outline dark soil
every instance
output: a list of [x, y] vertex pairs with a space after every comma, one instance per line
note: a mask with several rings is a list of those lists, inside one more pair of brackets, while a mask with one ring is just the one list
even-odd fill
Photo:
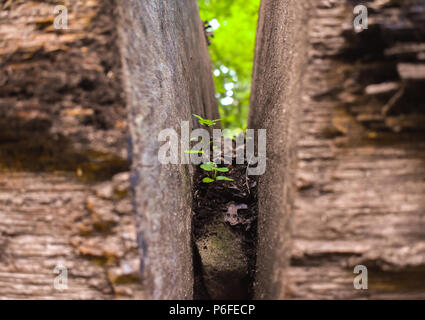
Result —
[[[202, 180], [208, 173], [197, 166], [194, 176], [193, 210], [194, 214], [192, 222], [194, 243], [200, 238], [206, 235], [206, 225], [210, 224], [213, 220], [218, 218], [223, 219], [223, 224], [229, 225], [238, 235], [242, 239], [244, 247], [244, 252], [248, 260], [249, 267], [247, 281], [241, 288], [236, 288], [236, 290], [244, 290], [243, 299], [251, 299], [253, 295], [253, 286], [255, 274], [257, 233], [257, 180], [255, 176], [247, 176], [247, 163], [240, 165], [236, 164], [236, 160], [234, 157], [231, 164], [217, 166], [229, 168], [229, 172], [222, 174], [235, 180], [231, 182], [227, 181], [218, 181], [211, 183], [203, 183]], [[194, 299], [210, 299], [208, 291], [203, 282], [202, 263], [198, 250], [194, 244], [194, 270], [195, 276]], [[230, 205], [246, 204], [247, 209], [237, 209], [238, 222], [231, 223], [224, 221]], [[235, 287], [229, 287], [228, 290], [235, 290]], [[229, 292], [228, 296], [232, 296], [232, 292]]]

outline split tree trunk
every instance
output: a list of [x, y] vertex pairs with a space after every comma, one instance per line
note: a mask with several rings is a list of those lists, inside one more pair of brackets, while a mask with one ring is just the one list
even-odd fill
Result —
[[[255, 127], [268, 129], [269, 144], [267, 173], [259, 180], [259, 236], [257, 298], [425, 298], [425, 222], [424, 218], [425, 206], [425, 146], [424, 95], [425, 8], [423, 1], [369, 1], [369, 29], [356, 34], [353, 30], [353, 1], [312, 1], [308, 26], [309, 51], [302, 50], [291, 34], [299, 34], [297, 21], [293, 22], [290, 13], [296, 1], [288, 1], [284, 10], [278, 11], [272, 1], [263, 1], [257, 43], [252, 105], [251, 122]], [[369, 290], [355, 290], [353, 268], [357, 265], [365, 265], [369, 271]], [[303, 56], [307, 51], [308, 55], [307, 70], [300, 68], [296, 53]], [[294, 75], [304, 75], [302, 91], [292, 90], [295, 86]], [[292, 26], [280, 42], [278, 37], [284, 29], [282, 21], [292, 22]], [[295, 180], [292, 174], [295, 164], [293, 154], [297, 159]], [[268, 39], [277, 39], [276, 43], [267, 43]], [[304, 99], [299, 103], [300, 93]]]
[[[138, 276], [139, 264], [135, 228], [128, 189], [128, 164], [126, 152], [126, 108], [122, 97], [121, 72], [113, 1], [62, 1], [36, 2], [16, 0], [1, 2], [0, 21], [0, 284], [0, 299], [109, 299], [122, 297], [140, 299], [146, 297]], [[54, 6], [62, 3], [69, 9], [69, 30], [54, 30]], [[68, 289], [62, 290], [54, 287], [54, 281], [58, 274], [53, 271], [58, 264], [68, 269]]]
[[[17, 1], [1, 1], [0, 92], [0, 272], [0, 298], [45, 298], [106, 299], [123, 297], [142, 299], [192, 299], [193, 281], [191, 233], [191, 167], [186, 165], [162, 166], [158, 161], [158, 134], [161, 129], [172, 128], [179, 132], [180, 121], [186, 120], [192, 123], [192, 112], [208, 118], [218, 118], [211, 69], [203, 27], [195, 1], [82, 1], [76, 0], [39, 2]], [[59, 4], [66, 5], [69, 15], [69, 30], [54, 30], [54, 7]], [[59, 291], [53, 285], [55, 277], [54, 268], [60, 261], [68, 270], [68, 290]], [[133, 220], [129, 189], [129, 160], [133, 156], [132, 180], [137, 229]], [[129, 113], [132, 153], [127, 156], [127, 113]], [[127, 93], [128, 109], [125, 102], [123, 86]], [[121, 43], [117, 42], [118, 28], [121, 35]]]
[[127, 0], [119, 2], [121, 19], [120, 30], [122, 41], [122, 55], [127, 96], [130, 129], [132, 140], [132, 184], [135, 210], [137, 221], [138, 243], [143, 264], [141, 268], [142, 276], [149, 291], [149, 296], [155, 299], [191, 299], [193, 295], [193, 270], [191, 237], [192, 201], [192, 180], [193, 170], [191, 165], [162, 165], [158, 159], [159, 146], [158, 135], [162, 129], [173, 129], [180, 133], [181, 121], [189, 121], [190, 129], [198, 124], [193, 120], [192, 112], [209, 119], [218, 119], [218, 114], [211, 68], [205, 36], [196, 1], [169, 1], [157, 0], [149, 1]]

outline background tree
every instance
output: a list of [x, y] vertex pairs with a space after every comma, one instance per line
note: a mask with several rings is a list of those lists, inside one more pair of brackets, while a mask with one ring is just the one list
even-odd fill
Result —
[[198, 0], [201, 18], [210, 22], [214, 35], [209, 49], [213, 65], [215, 86], [216, 86], [216, 96], [218, 100], [220, 114], [222, 118], [222, 123], [225, 128], [240, 129], [246, 128], [249, 109], [249, 101], [253, 58], [254, 54], [255, 34], [260, 0]]

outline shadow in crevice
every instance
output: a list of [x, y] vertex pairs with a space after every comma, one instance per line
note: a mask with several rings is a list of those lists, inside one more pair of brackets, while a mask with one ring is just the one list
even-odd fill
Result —
[[208, 172], [197, 168], [194, 175], [192, 208], [194, 213], [192, 224], [193, 257], [194, 275], [195, 280], [194, 287], [194, 299], [201, 300], [247, 300], [252, 299], [254, 292], [254, 285], [256, 265], [257, 231], [257, 182], [255, 177], [247, 175], [247, 163], [241, 165], [236, 163], [236, 157], [231, 164], [227, 165], [226, 177], [231, 177], [231, 181], [216, 181], [212, 183], [202, 183]]
[[369, 268], [369, 290], [375, 294], [395, 294], [400, 295], [400, 293], [411, 295], [413, 297], [415, 296], [422, 297], [425, 292], [425, 267], [413, 267], [404, 269], [397, 271], [384, 271], [376, 267], [374, 268]]
[[56, 172], [69, 172], [74, 174], [79, 178], [86, 181], [100, 181], [109, 179], [115, 174], [129, 169], [129, 162], [115, 155], [94, 150], [78, 151], [75, 150], [72, 143], [68, 138], [61, 134], [50, 134], [51, 122], [46, 119], [34, 119], [28, 120], [17, 117], [0, 119], [0, 169], [4, 171]]

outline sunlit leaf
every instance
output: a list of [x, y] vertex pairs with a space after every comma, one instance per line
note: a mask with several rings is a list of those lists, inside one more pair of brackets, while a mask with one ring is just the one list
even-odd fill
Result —
[[218, 120], [213, 120], [205, 119], [200, 116], [196, 114], [191, 114], [194, 116], [197, 118], [198, 118], [199, 123], [203, 125], [210, 126], [211, 126], [215, 125], [217, 121], [220, 121]]
[[203, 164], [199, 167], [202, 169], [206, 171], [213, 171], [214, 169], [214, 167], [209, 164]]
[[234, 181], [233, 179], [223, 176], [217, 176], [216, 179], [218, 181]]

